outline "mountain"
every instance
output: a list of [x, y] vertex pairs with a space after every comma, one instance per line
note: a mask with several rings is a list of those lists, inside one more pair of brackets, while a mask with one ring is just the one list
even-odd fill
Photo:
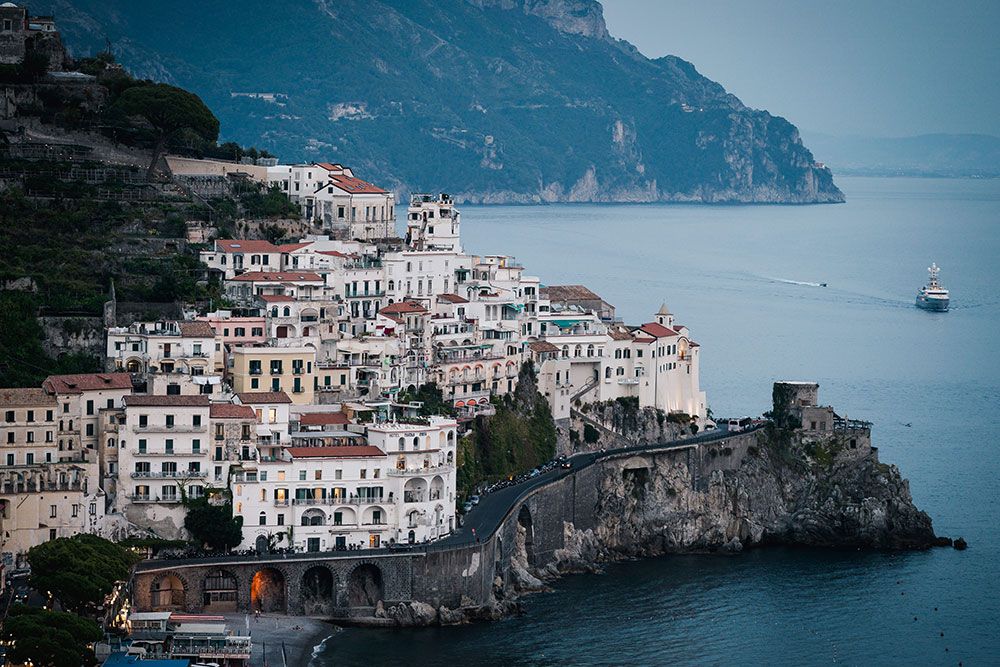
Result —
[[817, 165], [790, 121], [745, 106], [721, 86], [700, 75], [692, 64], [675, 57], [645, 58], [633, 45], [609, 36], [600, 4], [593, 0], [307, 0], [195, 3], [135, 2], [131, 0], [41, 0], [30, 5], [33, 12], [53, 13], [71, 51], [79, 56], [104, 49], [108, 39], [118, 59], [136, 75], [172, 83], [198, 93], [221, 119], [224, 138], [270, 150], [285, 160], [333, 160], [352, 166], [360, 175], [401, 192], [446, 189], [461, 200], [492, 202], [571, 201], [678, 201], [788, 203], [840, 202], [844, 199], [829, 170]]
[[883, 175], [1000, 178], [1000, 137], [978, 134], [931, 134], [897, 138], [845, 137], [808, 133], [809, 142], [818, 156], [839, 173], [859, 175]]

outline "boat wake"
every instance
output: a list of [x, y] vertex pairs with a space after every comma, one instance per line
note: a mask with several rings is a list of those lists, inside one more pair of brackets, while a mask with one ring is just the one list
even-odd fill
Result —
[[794, 280], [770, 277], [769, 280], [782, 283], [802, 286], [817, 287], [827, 287], [827, 283], [821, 282], [798, 281]]

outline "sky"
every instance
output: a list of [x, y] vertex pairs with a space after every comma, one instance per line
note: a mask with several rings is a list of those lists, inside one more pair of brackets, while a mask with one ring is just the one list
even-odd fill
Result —
[[601, 0], [610, 34], [629, 41], [650, 58], [670, 54], [692, 61], [700, 73], [721, 84], [748, 105], [788, 118], [804, 132], [845, 136], [896, 137], [932, 133], [978, 133], [1000, 135], [1000, 0]]

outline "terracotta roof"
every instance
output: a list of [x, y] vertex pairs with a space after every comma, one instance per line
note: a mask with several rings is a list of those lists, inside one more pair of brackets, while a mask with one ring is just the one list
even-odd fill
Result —
[[264, 294], [266, 295], [258, 295], [258, 298], [262, 300], [267, 303], [284, 302], [291, 302], [295, 300], [291, 296], [282, 294], [276, 295]]
[[344, 191], [354, 194], [387, 194], [387, 191], [363, 180], [343, 174], [331, 174], [330, 179], [335, 186]]
[[215, 242], [217, 251], [221, 251], [229, 253], [243, 252], [260, 253], [276, 253], [280, 252], [277, 246], [266, 240], [217, 239]]
[[639, 328], [644, 332], [656, 338], [663, 338], [674, 337], [678, 335], [674, 330], [657, 323], [646, 323]]
[[43, 388], [53, 393], [62, 394], [77, 394], [83, 391], [90, 391], [108, 389], [132, 389], [132, 381], [130, 375], [126, 373], [101, 373], [95, 374], [58, 375], [49, 376], [43, 383]]
[[329, 171], [339, 171], [343, 170], [342, 164], [334, 163], [329, 163], [323, 162], [325, 163], [316, 163], [316, 165], [325, 169]]
[[617, 326], [609, 328], [609, 336], [614, 340], [622, 341], [625, 340], [631, 340], [633, 336], [627, 328]]
[[258, 404], [283, 404], [292, 402], [289, 396], [284, 391], [278, 392], [243, 392], [237, 394], [241, 403], [249, 405]]
[[208, 395], [134, 395], [125, 397], [125, 402], [127, 407], [157, 407], [161, 406], [180, 407], [208, 407], [210, 403]]
[[337, 257], [344, 258], [349, 258], [350, 255], [343, 253], [339, 251], [331, 250], [325, 251], [317, 251], [316, 254], [320, 254]]
[[204, 321], [181, 321], [177, 323], [182, 336], [191, 337], [214, 337], [215, 331], [209, 323]]
[[301, 249], [312, 244], [311, 240], [306, 242], [292, 243], [279, 245], [277, 248], [280, 252], [285, 253], [293, 252], [293, 251]]
[[349, 423], [347, 415], [342, 412], [325, 412], [323, 413], [304, 413], [299, 416], [299, 423], [302, 425], [327, 425], [331, 424], [342, 425]]
[[410, 313], [426, 313], [427, 311], [417, 303], [408, 301], [402, 301], [400, 302], [388, 305], [380, 309], [379, 312], [383, 314], [390, 315]]
[[370, 445], [357, 445], [353, 446], [327, 446], [305, 447], [291, 447], [286, 449], [293, 458], [340, 458], [363, 457], [386, 457], [385, 453], [377, 447]]
[[321, 281], [324, 279], [319, 274], [312, 272], [247, 272], [233, 278], [233, 280], [242, 282], [275, 281]]
[[55, 406], [57, 403], [56, 397], [50, 394], [43, 389], [39, 388], [5, 388], [0, 390], [0, 406], [7, 407]]
[[600, 296], [593, 292], [585, 286], [581, 285], [553, 285], [540, 288], [540, 293], [543, 298], [547, 298], [551, 301], [594, 300], [602, 300]]
[[248, 405], [240, 405], [224, 403], [218, 403], [210, 405], [210, 418], [215, 419], [245, 419], [256, 420], [256, 412]]
[[534, 352], [538, 353], [555, 352], [559, 352], [561, 348], [547, 341], [537, 341], [529, 343], [528, 347]]
[[466, 299], [456, 294], [445, 293], [437, 295], [438, 300], [453, 304], [468, 303], [468, 299]]

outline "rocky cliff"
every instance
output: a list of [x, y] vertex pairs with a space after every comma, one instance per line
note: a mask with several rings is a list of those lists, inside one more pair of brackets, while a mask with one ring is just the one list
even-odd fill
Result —
[[286, 160], [335, 160], [400, 193], [446, 188], [461, 200], [480, 202], [657, 201], [803, 203], [844, 201], [830, 171], [816, 162], [790, 121], [749, 107], [673, 55], [653, 60], [608, 33], [600, 3], [591, 0], [296, 0], [283, 3], [279, 12], [266, 0], [203, 4], [189, 17], [168, 3], [138, 3], [125, 0], [35, 0], [31, 11], [55, 14], [67, 44], [78, 55], [102, 50], [108, 37], [119, 60], [139, 76], [172, 83], [197, 92], [221, 119], [223, 137], [270, 150]]
[[739, 551], [746, 547], [775, 544], [839, 548], [884, 549], [921, 549], [943, 543], [934, 534], [929, 516], [914, 506], [907, 483], [896, 467], [880, 463], [875, 449], [833, 457], [813, 457], [797, 446], [787, 450], [762, 430], [741, 444], [705, 445], [708, 473], [694, 484], [687, 457], [658, 457], [656, 465], [617, 472], [610, 468], [601, 480], [596, 528], [583, 531], [566, 522], [566, 547], [557, 554], [558, 562], [539, 575], [591, 567], [598, 563], [622, 558], [688, 551]]

